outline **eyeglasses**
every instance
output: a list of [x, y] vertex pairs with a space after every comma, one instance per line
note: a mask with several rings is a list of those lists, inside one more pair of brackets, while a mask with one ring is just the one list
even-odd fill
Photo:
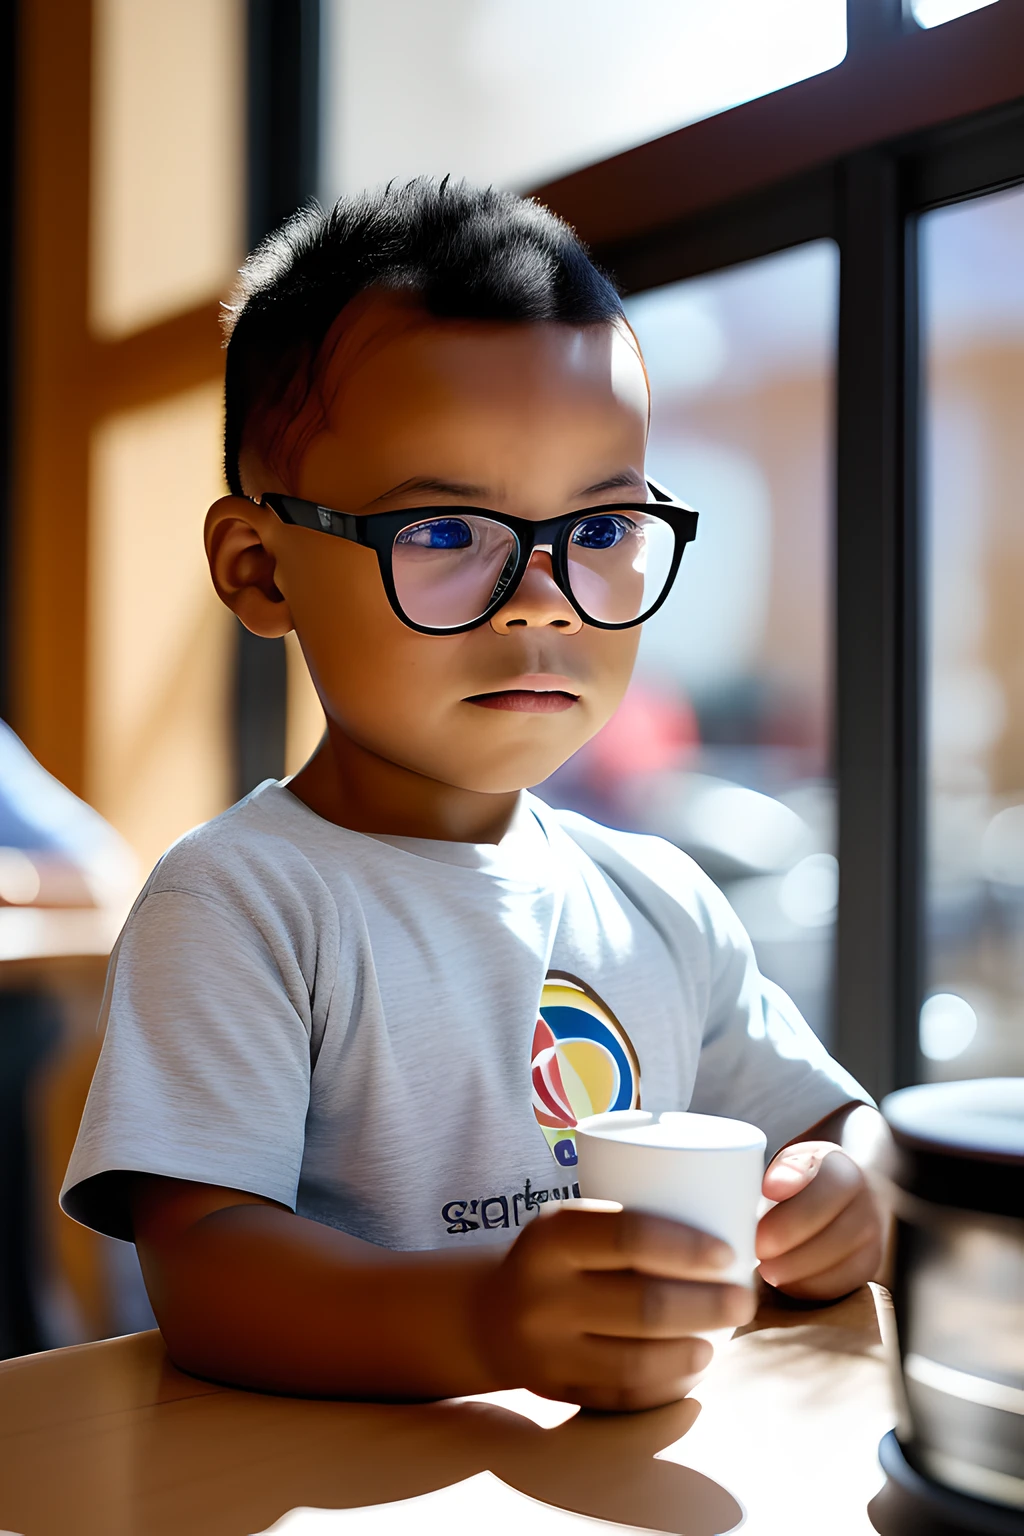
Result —
[[489, 620], [515, 594], [535, 550], [549, 553], [555, 582], [582, 621], [610, 631], [635, 626], [654, 614], [670, 592], [686, 544], [695, 538], [698, 514], [648, 479], [649, 501], [606, 504], [538, 522], [480, 508], [461, 506], [431, 506], [357, 516], [286, 495], [266, 494], [259, 500], [285, 523], [323, 532], [374, 549], [390, 606], [405, 624], [420, 633], [436, 635], [463, 633]]

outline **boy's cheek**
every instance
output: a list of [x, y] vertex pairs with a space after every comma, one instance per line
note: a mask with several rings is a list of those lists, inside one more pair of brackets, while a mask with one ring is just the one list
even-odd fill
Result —
[[[389, 607], [374, 560], [372, 570], [361, 570], [359, 581], [329, 582], [323, 572], [306, 573], [304, 580], [290, 582], [290, 600], [301, 645], [326, 714], [349, 737], [408, 768], [476, 792], [502, 793], [542, 781], [599, 731], [618, 707], [632, 674], [636, 636], [589, 630], [568, 638], [553, 634], [496, 636], [489, 629], [452, 638], [420, 635], [400, 622]], [[572, 709], [542, 719], [463, 703], [472, 694], [492, 691], [528, 669], [536, 670], [538, 653], [546, 669], [581, 678], [582, 698]]]

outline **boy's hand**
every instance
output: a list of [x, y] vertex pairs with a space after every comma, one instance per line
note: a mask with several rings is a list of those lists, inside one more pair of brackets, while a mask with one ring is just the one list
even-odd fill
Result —
[[771, 1285], [799, 1299], [825, 1300], [843, 1296], [873, 1277], [880, 1266], [884, 1240], [884, 1220], [865, 1175], [855, 1161], [833, 1141], [806, 1141], [783, 1148], [769, 1165], [762, 1184], [763, 1196], [779, 1203], [762, 1218], [758, 1226], [756, 1247], [762, 1277]]
[[712, 1346], [695, 1331], [737, 1326], [750, 1320], [756, 1307], [755, 1289], [721, 1283], [718, 1277], [734, 1256], [726, 1244], [677, 1222], [633, 1212], [588, 1208], [585, 1202], [534, 1219], [482, 1285], [478, 1316], [480, 1349], [497, 1378], [549, 1397], [609, 1411], [645, 1409], [675, 1400], [688, 1393], [712, 1358]]

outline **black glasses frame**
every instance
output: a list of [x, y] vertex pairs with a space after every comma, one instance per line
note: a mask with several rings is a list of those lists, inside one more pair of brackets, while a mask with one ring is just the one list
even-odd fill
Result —
[[[411, 629], [430, 636], [464, 633], [485, 623], [516, 593], [536, 546], [550, 546], [555, 583], [581, 619], [591, 626], [614, 631], [634, 627], [652, 616], [663, 605], [674, 583], [685, 546], [696, 537], [698, 513], [650, 479], [646, 480], [650, 498], [646, 503], [622, 502], [594, 506], [543, 521], [516, 518], [490, 509], [459, 505], [436, 505], [367, 514], [357, 516], [294, 497], [274, 493], [264, 494], [257, 503], [269, 507], [283, 522], [342, 538], [375, 551], [385, 592], [396, 616]], [[446, 627], [429, 626], [413, 621], [402, 609], [393, 578], [392, 550], [401, 530], [432, 518], [481, 516], [508, 528], [516, 539], [517, 561], [485, 612], [470, 622]], [[619, 624], [597, 620], [585, 612], [571, 590], [568, 571], [568, 548], [575, 526], [598, 514], [633, 513], [649, 508], [674, 531], [675, 545], [669, 575], [657, 601], [636, 618]]]

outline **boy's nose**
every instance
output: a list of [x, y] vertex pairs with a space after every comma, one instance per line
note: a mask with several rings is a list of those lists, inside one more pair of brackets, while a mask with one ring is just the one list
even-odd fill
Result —
[[582, 627], [582, 621], [554, 580], [551, 555], [535, 549], [520, 584], [514, 595], [490, 620], [491, 628], [498, 633], [508, 633], [512, 628], [553, 626], [568, 634], [577, 633]]

